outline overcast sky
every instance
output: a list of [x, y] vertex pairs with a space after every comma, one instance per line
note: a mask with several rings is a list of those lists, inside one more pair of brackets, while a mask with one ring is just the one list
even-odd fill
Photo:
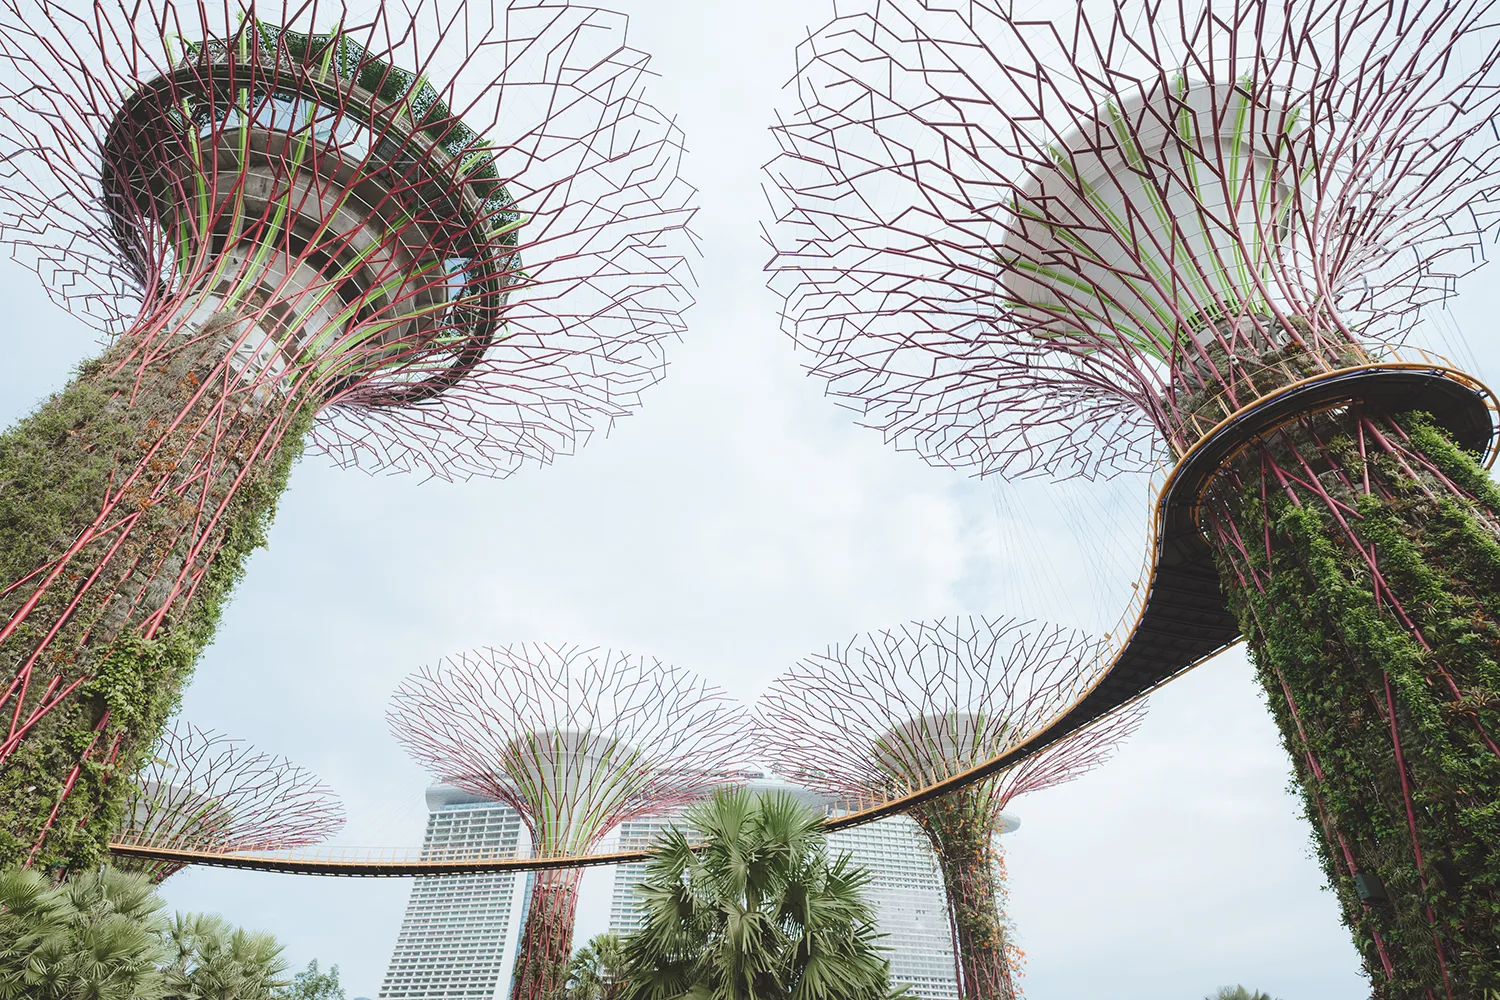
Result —
[[[184, 717], [307, 765], [343, 794], [351, 819], [340, 844], [393, 847], [420, 843], [427, 776], [397, 748], [383, 721], [389, 691], [415, 666], [478, 645], [533, 639], [608, 644], [702, 672], [748, 701], [796, 658], [865, 629], [953, 613], [1037, 615], [1102, 632], [1114, 627], [1145, 552], [1147, 501], [1141, 482], [997, 488], [892, 451], [821, 394], [776, 326], [776, 302], [763, 288], [759, 165], [773, 153], [767, 132], [800, 37], [830, 9], [819, 3], [634, 0], [631, 41], [655, 55], [654, 103], [678, 113], [691, 150], [684, 173], [701, 190], [699, 300], [666, 382], [650, 393], [640, 414], [551, 469], [528, 469], [508, 481], [447, 484], [343, 472], [312, 456], [296, 470], [265, 551], [257, 553], [185, 700]], [[1288, 787], [1290, 769], [1241, 650], [1233, 650], [1155, 695], [1145, 726], [1112, 764], [1070, 785], [1017, 800], [1022, 829], [1008, 839], [1012, 914], [1028, 963], [1025, 987], [1030, 998], [1198, 999], [1224, 983], [1242, 982], [1288, 1000], [1357, 1000], [1368, 993]], [[234, 922], [276, 933], [298, 967], [311, 958], [340, 966], [350, 997], [377, 995], [410, 883], [203, 870], [175, 876], [163, 890], [173, 908], [218, 911]], [[73, 364], [94, 350], [92, 334], [52, 307], [30, 274], [10, 264], [0, 270], [10, 320], [0, 378], [0, 418], [10, 422], [64, 382]], [[1488, 371], [1496, 371], [1491, 325], [1477, 321], [1493, 303], [1474, 278], [1456, 315]], [[592, 876], [581, 933], [602, 929], [600, 875]]]

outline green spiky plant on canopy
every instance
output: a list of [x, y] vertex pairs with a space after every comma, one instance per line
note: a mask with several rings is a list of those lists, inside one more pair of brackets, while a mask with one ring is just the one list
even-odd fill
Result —
[[365, 21], [316, 3], [231, 9], [175, 0], [47, 3], [0, 2], [0, 57], [10, 69], [0, 85], [0, 237], [39, 272], [55, 299], [107, 333], [105, 352], [0, 440], [0, 862], [89, 866], [116, 824], [127, 780], [162, 729], [252, 550], [261, 545], [293, 463], [309, 447], [339, 464], [452, 478], [507, 474], [526, 461], [546, 463], [627, 411], [662, 371], [660, 341], [679, 332], [689, 190], [677, 178], [678, 132], [641, 99], [646, 57], [625, 46], [622, 17], [564, 3], [378, 5]]

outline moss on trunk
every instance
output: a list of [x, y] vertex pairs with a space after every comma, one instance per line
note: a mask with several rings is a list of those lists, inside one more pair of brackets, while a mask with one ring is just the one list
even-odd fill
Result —
[[1012, 964], [1015, 957], [1002, 907], [1005, 886], [999, 881], [1003, 870], [995, 840], [1000, 814], [990, 782], [944, 795], [913, 810], [911, 814], [930, 840], [943, 878], [961, 979], [959, 996], [965, 1000], [1014, 1000], [1015, 990]]
[[1500, 989], [1500, 531], [1500, 494], [1479, 465], [1419, 414], [1394, 420], [1330, 413], [1280, 431], [1234, 460], [1205, 497], [1205, 526], [1215, 543], [1224, 588], [1249, 643], [1260, 681], [1294, 764], [1308, 819], [1320, 830], [1319, 855], [1380, 998], [1483, 998]]
[[572, 941], [581, 871], [574, 869], [540, 871], [536, 873], [522, 934], [518, 956], [512, 979], [511, 1000], [556, 1000], [564, 995], [567, 968], [572, 952]]
[[3, 704], [24, 722], [47, 704], [50, 692], [76, 688], [28, 728], [9, 754], [0, 753], [0, 864], [33, 862], [51, 868], [83, 868], [100, 861], [127, 787], [121, 777], [133, 773], [171, 715], [200, 651], [210, 642], [226, 598], [243, 573], [247, 556], [261, 545], [312, 417], [312, 407], [286, 408], [284, 399], [261, 405], [242, 391], [226, 406], [221, 386], [203, 391], [205, 379], [225, 379], [220, 350], [211, 334], [148, 364], [137, 361], [128, 337], [82, 368], [73, 382], [0, 437], [0, 624], [14, 629], [0, 644], [0, 676], [26, 680]]

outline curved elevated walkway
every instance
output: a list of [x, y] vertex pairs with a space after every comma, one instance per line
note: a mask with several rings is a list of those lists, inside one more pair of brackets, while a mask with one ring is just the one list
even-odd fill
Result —
[[[1097, 683], [1050, 726], [998, 757], [915, 793], [828, 820], [828, 829], [843, 829], [892, 815], [1006, 769], [1198, 665], [1240, 640], [1238, 625], [1228, 610], [1210, 548], [1196, 525], [1194, 511], [1204, 488], [1222, 465], [1249, 442], [1302, 415], [1355, 403], [1372, 412], [1426, 411], [1466, 449], [1495, 458], [1497, 400], [1485, 386], [1460, 372], [1437, 364], [1392, 363], [1367, 365], [1323, 374], [1287, 386], [1234, 412], [1205, 434], [1178, 463], [1161, 487], [1153, 517], [1152, 559], [1146, 580], [1138, 586], [1136, 616]], [[408, 876], [604, 865], [643, 860], [643, 852], [619, 852], [567, 858], [444, 859], [332, 852], [323, 855], [225, 854], [114, 844], [111, 849], [117, 855], [197, 864], [310, 874], [358, 876]]]

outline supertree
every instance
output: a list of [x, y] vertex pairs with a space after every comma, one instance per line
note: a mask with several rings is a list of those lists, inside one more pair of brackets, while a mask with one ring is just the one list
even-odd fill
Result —
[[[388, 717], [393, 733], [411, 755], [441, 780], [516, 808], [529, 830], [533, 857], [579, 858], [595, 849], [606, 833], [624, 821], [673, 809], [736, 777], [750, 731], [748, 714], [719, 690], [691, 674], [652, 658], [572, 645], [518, 644], [484, 649], [444, 659], [409, 676], [395, 693]], [[551, 998], [562, 988], [571, 947], [581, 868], [559, 866], [536, 872], [512, 982], [513, 1000]]]
[[209, 2], [0, 2], [0, 238], [40, 274], [53, 298], [105, 332], [107, 347], [62, 390], [0, 438], [0, 797], [0, 860], [83, 866], [96, 860], [121, 806], [105, 779], [133, 771], [161, 729], [250, 552], [261, 544], [294, 460], [309, 446], [342, 465], [447, 478], [507, 474], [529, 460], [544, 464], [627, 411], [663, 370], [660, 342], [680, 332], [690, 190], [677, 178], [680, 133], [641, 98], [647, 57], [626, 46], [622, 16], [564, 3], [381, 4], [359, 21], [341, 5], [217, 6]]
[[1179, 499], [1193, 521], [1162, 560], [1202, 544], [1250, 650], [1294, 765], [1327, 873], [1381, 996], [1472, 998], [1500, 988], [1500, 493], [1475, 459], [1493, 427], [1482, 385], [1403, 344], [1424, 313], [1478, 262], [1496, 210], [1500, 29], [1492, 3], [1227, 0], [1198, 5], [1074, 3], [1059, 19], [1020, 20], [1007, 5], [977, 0], [950, 9], [899, 0], [836, 19], [801, 46], [798, 109], [778, 127], [783, 153], [770, 166], [778, 219], [773, 282], [786, 297], [786, 328], [819, 356], [814, 368], [891, 440], [934, 463], [1000, 474], [1100, 475], [1166, 458], [1177, 476], [1207, 460], [1200, 490]]
[[[1027, 741], [1052, 724], [1098, 678], [1100, 644], [1074, 631], [1028, 621], [968, 617], [911, 623], [858, 637], [807, 657], [773, 681], [755, 705], [756, 747], [774, 769], [845, 804], [855, 806], [907, 796], [961, 773]], [[1104, 762], [1144, 717], [1144, 702], [1137, 702], [988, 778], [918, 803], [908, 811], [931, 843], [946, 890], [962, 996], [966, 1000], [1008, 1000], [1015, 997], [1019, 952], [1007, 932], [1003, 859], [996, 839], [1012, 822], [1001, 812], [1019, 795], [1069, 781]]]
[[[344, 826], [344, 810], [334, 793], [309, 772], [286, 759], [259, 752], [244, 742], [179, 721], [163, 734], [142, 769], [133, 776], [122, 819], [113, 836], [114, 842], [137, 847], [165, 847], [210, 852], [241, 851], [275, 851], [321, 843], [334, 835]], [[158, 883], [185, 867], [181, 862], [115, 857], [114, 866], [145, 873]]]

